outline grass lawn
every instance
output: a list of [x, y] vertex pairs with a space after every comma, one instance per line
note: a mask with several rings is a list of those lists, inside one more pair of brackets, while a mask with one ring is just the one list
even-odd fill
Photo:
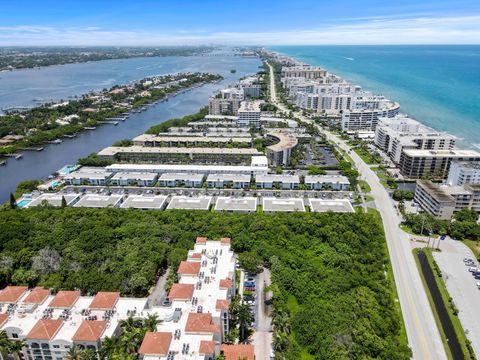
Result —
[[472, 251], [477, 259], [479, 259], [480, 257], [480, 243], [479, 241], [471, 240], [463, 240], [464, 244], [468, 246]]
[[378, 164], [378, 162], [376, 158], [370, 153], [361, 148], [357, 147], [353, 148], [353, 149], [360, 157], [366, 164]]
[[[394, 299], [395, 308], [398, 314], [401, 323], [401, 327], [398, 342], [402, 345], [408, 346], [408, 340], [405, 326], [402, 313], [401, 311], [401, 307], [400, 303], [398, 299], [398, 295], [393, 273], [392, 266], [390, 262], [388, 267], [386, 275], [389, 281], [390, 286]], [[383, 225], [382, 221], [381, 216], [378, 210], [370, 208], [368, 208], [367, 212], [377, 217], [383, 229]], [[385, 241], [385, 250], [388, 255], [388, 249]], [[387, 257], [390, 259], [390, 256]]]
[[367, 193], [371, 192], [371, 188], [369, 184], [364, 180], [359, 180], [358, 183], [362, 191], [362, 192]]
[[[447, 290], [443, 279], [439, 277], [435, 269], [436, 264], [432, 254], [432, 249], [425, 249], [424, 251], [430, 266], [434, 274], [436, 283], [438, 287], [448, 312], [449, 317], [454, 327], [458, 339], [463, 351], [465, 359], [475, 359], [475, 357], [471, 357], [468, 349], [466, 345], [467, 341], [465, 333], [458, 317], [454, 313], [453, 307], [450, 301], [450, 296]], [[430, 292], [423, 275], [417, 255], [418, 249], [413, 249], [416, 264], [424, 286], [433, 313], [440, 333], [445, 350], [449, 359], [453, 359], [448, 343], [439, 318]]]

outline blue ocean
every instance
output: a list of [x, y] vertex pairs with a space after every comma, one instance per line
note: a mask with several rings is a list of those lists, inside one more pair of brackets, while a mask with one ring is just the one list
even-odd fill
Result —
[[480, 148], [480, 45], [423, 45], [421, 46], [277, 46], [270, 49], [293, 57], [310, 64], [324, 67], [329, 71], [341, 76], [350, 82], [361, 86], [366, 90], [383, 95], [400, 103], [402, 112], [435, 129], [448, 132], [458, 137], [457, 143], [459, 147]]

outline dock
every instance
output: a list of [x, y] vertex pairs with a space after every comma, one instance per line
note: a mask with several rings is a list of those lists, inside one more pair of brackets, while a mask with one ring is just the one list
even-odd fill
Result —
[[120, 123], [117, 121], [105, 120], [107, 121], [99, 121], [99, 123], [104, 124], [110, 124], [116, 126]]
[[6, 157], [10, 157], [13, 158], [17, 160], [21, 159], [23, 156], [23, 154], [19, 153], [13, 153], [11, 154], [7, 154], [3, 155]]
[[75, 138], [76, 136], [76, 134], [64, 134], [63, 137], [66, 138]]
[[44, 150], [44, 147], [27, 147], [23, 148], [19, 148], [19, 150], [26, 151], [35, 151], [39, 152]]

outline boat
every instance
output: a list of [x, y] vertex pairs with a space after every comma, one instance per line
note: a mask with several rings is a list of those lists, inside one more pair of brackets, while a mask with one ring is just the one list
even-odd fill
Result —
[[97, 128], [95, 127], [91, 127], [87, 126], [83, 128], [86, 130], [94, 130]]
[[56, 140], [48, 141], [48, 143], [53, 144], [59, 144], [63, 142], [61, 139], [54, 139]]
[[6, 164], [6, 160], [0, 160], [0, 166], [5, 166]]

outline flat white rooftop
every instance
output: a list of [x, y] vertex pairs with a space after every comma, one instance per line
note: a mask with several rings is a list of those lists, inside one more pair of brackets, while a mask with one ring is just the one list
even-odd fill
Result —
[[144, 171], [162, 173], [200, 173], [204, 174], [213, 173], [219, 173], [256, 174], [265, 173], [268, 171], [268, 167], [254, 166], [233, 166], [211, 165], [192, 165], [180, 164], [176, 165], [168, 164], [114, 164], [106, 167], [107, 170], [115, 172], [122, 171]]
[[69, 205], [76, 201], [80, 196], [76, 194], [65, 194], [63, 195], [55, 193], [53, 194], [45, 193], [32, 200], [26, 207], [33, 207], [41, 205], [44, 202], [51, 206], [60, 207], [62, 203], [62, 197], [65, 198], [66, 204]]
[[162, 209], [165, 202], [168, 196], [156, 195], [151, 196], [135, 195], [129, 195], [127, 199], [122, 203], [120, 207], [123, 208], [149, 209]]
[[309, 205], [312, 212], [325, 212], [329, 211], [336, 212], [355, 212], [349, 200], [331, 200], [313, 199], [309, 199]]
[[200, 182], [202, 181], [204, 176], [203, 174], [193, 173], [163, 173], [159, 178], [159, 180], [168, 181], [195, 181]]
[[257, 208], [258, 200], [254, 197], [243, 197], [239, 198], [223, 197], [218, 197], [216, 201], [215, 210], [218, 211], [232, 211], [251, 212], [255, 212]]
[[122, 195], [107, 195], [89, 194], [85, 194], [73, 207], [88, 207], [97, 208], [112, 207], [116, 207], [122, 199]]
[[137, 180], [150, 181], [154, 181], [157, 175], [155, 173], [147, 172], [116, 172], [111, 179], [112, 180]]
[[170, 201], [168, 205], [167, 209], [176, 209], [197, 210], [209, 210], [212, 199], [212, 196], [195, 197], [181, 196], [173, 196]]
[[263, 212], [305, 212], [304, 202], [302, 198], [284, 198], [265, 197], [263, 200]]

